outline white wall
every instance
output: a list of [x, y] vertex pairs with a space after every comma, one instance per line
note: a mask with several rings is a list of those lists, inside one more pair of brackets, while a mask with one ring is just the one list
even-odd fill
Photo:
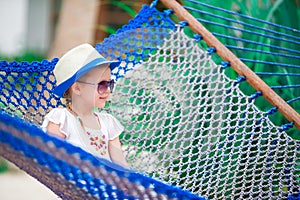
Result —
[[28, 9], [29, 10], [28, 15], [28, 23], [27, 32], [26, 39], [27, 37], [26, 44], [26, 48], [29, 49], [45, 54], [47, 53], [49, 46], [50, 42], [50, 38], [52, 31], [50, 26], [51, 22], [51, 0], [29, 0]]
[[0, 53], [8, 55], [15, 54], [24, 48], [26, 38], [27, 16], [27, 6], [28, 0], [0, 0]]
[[46, 55], [49, 47], [51, 36], [51, 0], [0, 0], [0, 54], [9, 55], [15, 55], [25, 50], [29, 50], [44, 54]]

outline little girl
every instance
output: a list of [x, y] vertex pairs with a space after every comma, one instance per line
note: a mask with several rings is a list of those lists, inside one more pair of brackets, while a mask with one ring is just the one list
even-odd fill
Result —
[[94, 47], [88, 44], [82, 44], [68, 51], [57, 63], [54, 70], [54, 74], [58, 85], [54, 88], [53, 93], [66, 99], [67, 108], [54, 108], [46, 115], [42, 126], [43, 130], [53, 135], [66, 140], [76, 146], [78, 146], [98, 157], [106, 159], [128, 167], [124, 156], [121, 147], [119, 136], [124, 129], [117, 119], [111, 115], [98, 112], [95, 108], [103, 108], [108, 98], [114, 87], [114, 80], [111, 79], [111, 70], [119, 66], [120, 62], [109, 61], [99, 54]]

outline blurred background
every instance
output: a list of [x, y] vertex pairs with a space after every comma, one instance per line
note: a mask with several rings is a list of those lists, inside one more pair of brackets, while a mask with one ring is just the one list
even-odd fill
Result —
[[[113, 33], [130, 19], [134, 17], [141, 8], [143, 4], [150, 4], [152, 0], [123, 0], [119, 1], [115, 0], [14, 0], [8, 1], [4, 0], [0, 0], [0, 10], [1, 14], [0, 23], [1, 28], [0, 35], [0, 59], [5, 60], [40, 60], [46, 58], [51, 59], [55, 57], [59, 57], [66, 51], [76, 45], [83, 42], [87, 42], [94, 44], [101, 42], [104, 38]], [[250, 16], [298, 29], [300, 28], [300, 15], [299, 0], [200, 0], [198, 1]], [[185, 0], [180, 0], [180, 3], [185, 3]]]
[[[90, 43], [94, 45], [103, 41], [103, 39], [114, 33], [136, 15], [141, 8], [143, 4], [151, 4], [151, 0], [49, 0], [0, 0], [0, 24], [1, 28], [0, 35], [0, 60], [13, 61], [40, 61], [44, 59], [51, 59], [57, 57], [61, 57], [64, 52], [77, 45], [84, 42]], [[296, 29], [300, 30], [300, 0], [198, 0], [198, 1], [250, 16]], [[0, 158], [0, 199], [26, 199], [27, 195], [31, 199], [59, 199], [51, 191], [32, 178], [20, 171], [10, 163], [5, 160]], [[180, 3], [185, 4], [185, 0], [181, 0]], [[160, 3], [157, 7], [163, 7]]]
[[25, 54], [32, 54], [33, 59], [58, 57], [67, 50], [80, 43], [85, 42], [95, 44], [101, 41], [110, 34], [113, 33], [130, 19], [134, 17], [144, 3], [149, 4], [151, 0], [130, 1], [102, 0], [14, 0], [10, 1], [0, 0], [0, 7], [1, 16], [0, 23], [2, 30], [0, 33], [0, 53], [1, 57], [10, 59], [15, 57], [19, 57]]

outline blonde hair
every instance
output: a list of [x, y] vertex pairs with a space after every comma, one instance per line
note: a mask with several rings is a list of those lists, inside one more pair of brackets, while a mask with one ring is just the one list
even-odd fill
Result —
[[71, 109], [71, 90], [69, 87], [63, 95], [63, 97], [65, 101], [66, 107], [69, 109]]

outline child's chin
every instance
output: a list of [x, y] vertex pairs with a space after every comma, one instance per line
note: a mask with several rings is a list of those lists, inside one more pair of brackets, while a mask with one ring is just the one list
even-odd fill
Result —
[[95, 105], [96, 108], [101, 109], [105, 107], [105, 103], [103, 103]]

